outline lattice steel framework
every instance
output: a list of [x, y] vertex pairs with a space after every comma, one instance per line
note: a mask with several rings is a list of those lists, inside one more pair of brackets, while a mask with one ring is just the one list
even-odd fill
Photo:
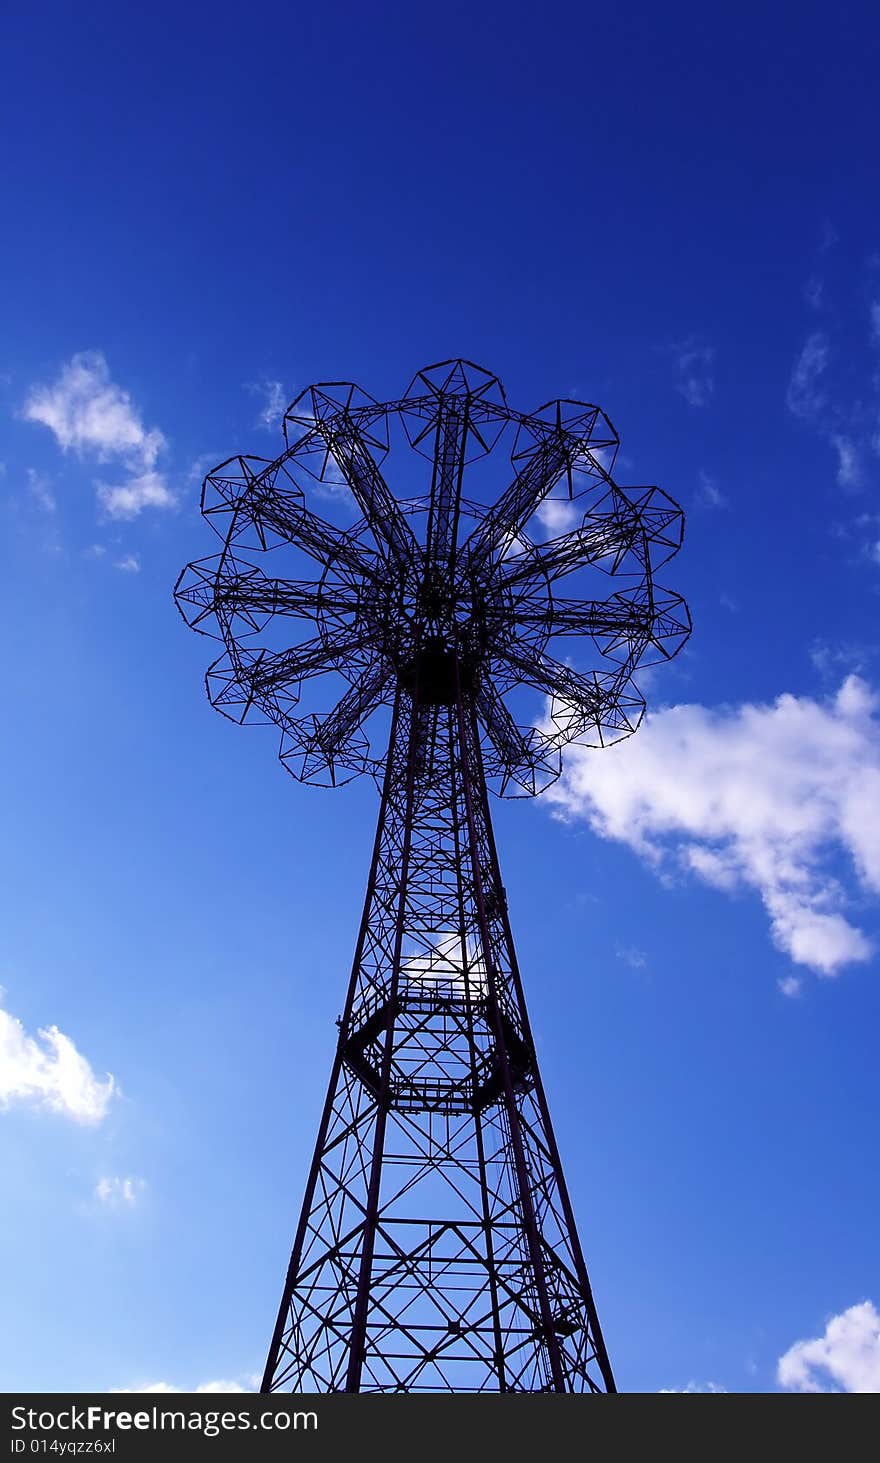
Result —
[[[605, 745], [636, 729], [644, 704], [631, 679], [637, 664], [672, 657], [690, 633], [690, 617], [680, 596], [658, 588], [653, 574], [681, 545], [682, 510], [656, 487], [619, 487], [612, 478], [617, 433], [597, 406], [557, 400], [529, 416], [510, 410], [498, 380], [469, 362], [452, 361], [420, 371], [402, 400], [382, 406], [349, 382], [311, 387], [284, 416], [285, 450], [276, 460], [234, 457], [205, 479], [202, 510], [224, 539], [221, 554], [186, 567], [174, 592], [187, 623], [225, 643], [206, 680], [213, 705], [237, 721], [264, 719], [280, 726], [283, 764], [302, 781], [336, 784], [370, 771], [383, 789], [365, 905], [326, 1103], [263, 1380], [262, 1391], [612, 1391], [614, 1386], [540, 1079], [493, 838], [487, 786], [509, 795], [533, 795], [558, 776], [565, 744]], [[504, 440], [511, 442], [511, 481], [495, 498]], [[290, 621], [314, 621], [317, 634], [290, 645]], [[308, 704], [326, 683], [336, 683], [331, 711]], [[298, 578], [302, 559], [318, 563], [318, 578]], [[396, 495], [386, 482], [385, 458], [395, 470]], [[305, 485], [326, 513], [306, 507]], [[267, 576], [251, 554], [281, 571]]]

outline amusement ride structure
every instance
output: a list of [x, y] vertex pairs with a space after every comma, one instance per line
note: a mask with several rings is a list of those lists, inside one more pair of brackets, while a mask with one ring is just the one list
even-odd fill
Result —
[[301, 393], [284, 416], [284, 451], [275, 459], [235, 456], [205, 478], [202, 512], [223, 540], [220, 554], [186, 566], [174, 594], [188, 624], [223, 641], [223, 653], [206, 674], [211, 703], [234, 721], [276, 723], [283, 766], [301, 781], [333, 786], [368, 772], [382, 789], [365, 902], [328, 1091], [263, 1380], [263, 1392], [598, 1392], [616, 1390], [540, 1079], [493, 836], [488, 789], [513, 797], [538, 794], [559, 775], [566, 744], [605, 746], [635, 731], [645, 706], [632, 678], [637, 666], [673, 657], [690, 633], [690, 618], [681, 596], [659, 587], [654, 574], [680, 547], [684, 515], [655, 487], [620, 487], [612, 476], [619, 439], [598, 407], [559, 399], [528, 415], [510, 409], [498, 378], [460, 359], [419, 370], [403, 399], [382, 405], [351, 383], [321, 384]]

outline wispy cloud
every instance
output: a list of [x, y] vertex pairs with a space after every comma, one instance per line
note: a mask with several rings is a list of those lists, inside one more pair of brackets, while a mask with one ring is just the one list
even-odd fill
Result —
[[850, 675], [830, 701], [783, 695], [773, 703], [715, 709], [681, 704], [650, 715], [636, 738], [598, 754], [578, 748], [570, 749], [565, 775], [546, 795], [564, 817], [586, 819], [598, 835], [625, 843], [660, 872], [670, 867], [695, 876], [720, 891], [755, 890], [768, 913], [773, 942], [796, 963], [829, 977], [848, 964], [869, 959], [872, 948], [868, 938], [844, 914], [851, 898], [831, 866], [842, 852], [849, 857], [857, 887], [880, 893], [880, 700], [860, 678]]
[[841, 486], [851, 488], [860, 486], [863, 479], [861, 456], [856, 442], [850, 437], [838, 432], [832, 432], [830, 436], [831, 443], [835, 450], [838, 458], [837, 481]]
[[106, 1176], [99, 1179], [95, 1187], [95, 1197], [105, 1206], [111, 1209], [130, 1209], [136, 1205], [146, 1188], [145, 1180], [134, 1177]]
[[[872, 455], [880, 456], [880, 370], [868, 371], [861, 387], [844, 394], [842, 371], [858, 357], [851, 349], [834, 348], [828, 331], [819, 329], [808, 335], [794, 362], [786, 394], [787, 407], [794, 416], [810, 425], [835, 453], [837, 462], [836, 478], [839, 485], [848, 490], [857, 490], [864, 486]], [[868, 306], [867, 337], [872, 348], [880, 348], [880, 300]], [[861, 320], [857, 329], [864, 340], [866, 324]], [[819, 299], [810, 299], [808, 286], [808, 303], [818, 309]]]
[[684, 341], [674, 345], [670, 348], [677, 365], [678, 378], [676, 382], [676, 388], [691, 407], [702, 407], [707, 406], [714, 393], [714, 369], [715, 349], [692, 335]]
[[617, 959], [632, 969], [644, 969], [647, 965], [647, 958], [644, 952], [633, 946], [623, 946], [617, 945], [614, 950]]
[[868, 665], [876, 659], [880, 646], [857, 642], [833, 642], [823, 638], [818, 638], [809, 645], [809, 658], [822, 677], [828, 680], [839, 680], [844, 673], [862, 674]]
[[262, 403], [256, 424], [269, 430], [275, 429], [281, 422], [290, 399], [281, 381], [272, 379], [264, 379], [259, 381], [247, 383], [246, 389], [253, 395], [261, 398]]
[[50, 488], [48, 479], [33, 468], [27, 468], [27, 487], [30, 497], [43, 512], [53, 514], [57, 509], [57, 503], [55, 497]]
[[806, 340], [795, 362], [791, 375], [786, 397], [787, 406], [793, 415], [803, 419], [821, 411], [827, 401], [822, 381], [829, 362], [830, 345], [823, 331], [815, 331]]
[[880, 1315], [873, 1302], [866, 1300], [832, 1317], [820, 1337], [796, 1342], [778, 1361], [777, 1376], [780, 1385], [789, 1390], [805, 1393], [838, 1392], [861, 1394], [880, 1394]]
[[127, 554], [115, 562], [114, 567], [122, 572], [135, 574], [140, 572], [140, 563], [138, 557], [133, 554]]
[[804, 292], [805, 301], [812, 311], [820, 311], [824, 303], [824, 285], [822, 280], [818, 275], [813, 275], [808, 280]]
[[191, 463], [186, 475], [187, 481], [190, 485], [201, 484], [207, 473], [217, 465], [221, 453], [212, 453], [202, 454]]
[[840, 235], [833, 223], [826, 218], [823, 222], [818, 245], [818, 250], [820, 254], [825, 254], [839, 242]]
[[147, 429], [129, 393], [112, 380], [106, 360], [100, 352], [85, 352], [74, 355], [51, 384], [33, 387], [23, 409], [24, 419], [48, 427], [63, 452], [72, 451], [84, 458], [92, 458], [101, 463], [118, 463], [126, 475], [122, 482], [108, 485], [102, 482], [95, 484], [99, 502], [110, 517], [134, 518], [146, 508], [170, 509], [177, 501], [156, 463], [168, 444], [159, 428]]
[[831, 531], [835, 537], [855, 552], [851, 562], [856, 564], [859, 560], [880, 566], [880, 513], [861, 512], [846, 522], [836, 522], [831, 525]]
[[95, 1075], [87, 1059], [80, 1053], [72, 1040], [54, 1025], [39, 1030], [36, 1038], [28, 1035], [20, 1021], [0, 1008], [0, 1108], [16, 1104], [47, 1109], [83, 1124], [96, 1124], [105, 1117], [116, 1089], [114, 1078], [108, 1074], [102, 1082]]
[[695, 503], [699, 506], [714, 509], [723, 509], [729, 506], [727, 497], [720, 489], [716, 480], [704, 471], [700, 469], [699, 476], [699, 484], [695, 496]]
[[796, 998], [802, 993], [803, 985], [802, 980], [798, 977], [793, 975], [789, 975], [779, 979], [777, 983], [779, 989], [782, 994], [789, 998]]

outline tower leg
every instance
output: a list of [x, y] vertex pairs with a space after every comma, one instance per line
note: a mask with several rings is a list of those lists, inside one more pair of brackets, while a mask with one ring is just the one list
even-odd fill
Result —
[[418, 686], [398, 692], [366, 900], [331, 1080], [261, 1391], [560, 1391], [614, 1391], [614, 1387], [541, 1084], [501, 885], [473, 707], [459, 691], [451, 704], [422, 704]]

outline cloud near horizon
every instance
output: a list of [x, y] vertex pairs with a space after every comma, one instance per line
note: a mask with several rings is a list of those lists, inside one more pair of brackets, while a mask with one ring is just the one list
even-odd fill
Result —
[[[851, 896], [830, 863], [844, 853], [855, 875], [853, 891], [880, 892], [880, 699], [862, 678], [850, 674], [831, 700], [782, 694], [772, 703], [713, 708], [692, 704], [672, 706], [648, 715], [635, 737], [601, 752], [571, 747], [563, 776], [546, 794], [562, 818], [586, 820], [597, 835], [626, 844], [659, 872], [683, 871], [726, 893], [749, 888], [760, 895], [768, 916], [773, 943], [795, 963], [831, 977], [847, 965], [870, 958], [872, 943], [845, 913]], [[789, 976], [782, 985], [784, 994], [795, 995], [800, 985]]]
[[200, 1384], [191, 1389], [185, 1389], [163, 1381], [155, 1382], [131, 1388], [112, 1388], [110, 1393], [127, 1395], [138, 1394], [222, 1394], [226, 1393], [243, 1394], [255, 1391], [259, 1379], [250, 1377], [249, 1381], [254, 1384], [246, 1387], [237, 1381], [219, 1379]]
[[880, 1394], [880, 1313], [871, 1301], [866, 1300], [829, 1319], [823, 1336], [794, 1343], [778, 1361], [777, 1376], [780, 1385], [789, 1390], [805, 1393], [838, 1392], [864, 1394]]

